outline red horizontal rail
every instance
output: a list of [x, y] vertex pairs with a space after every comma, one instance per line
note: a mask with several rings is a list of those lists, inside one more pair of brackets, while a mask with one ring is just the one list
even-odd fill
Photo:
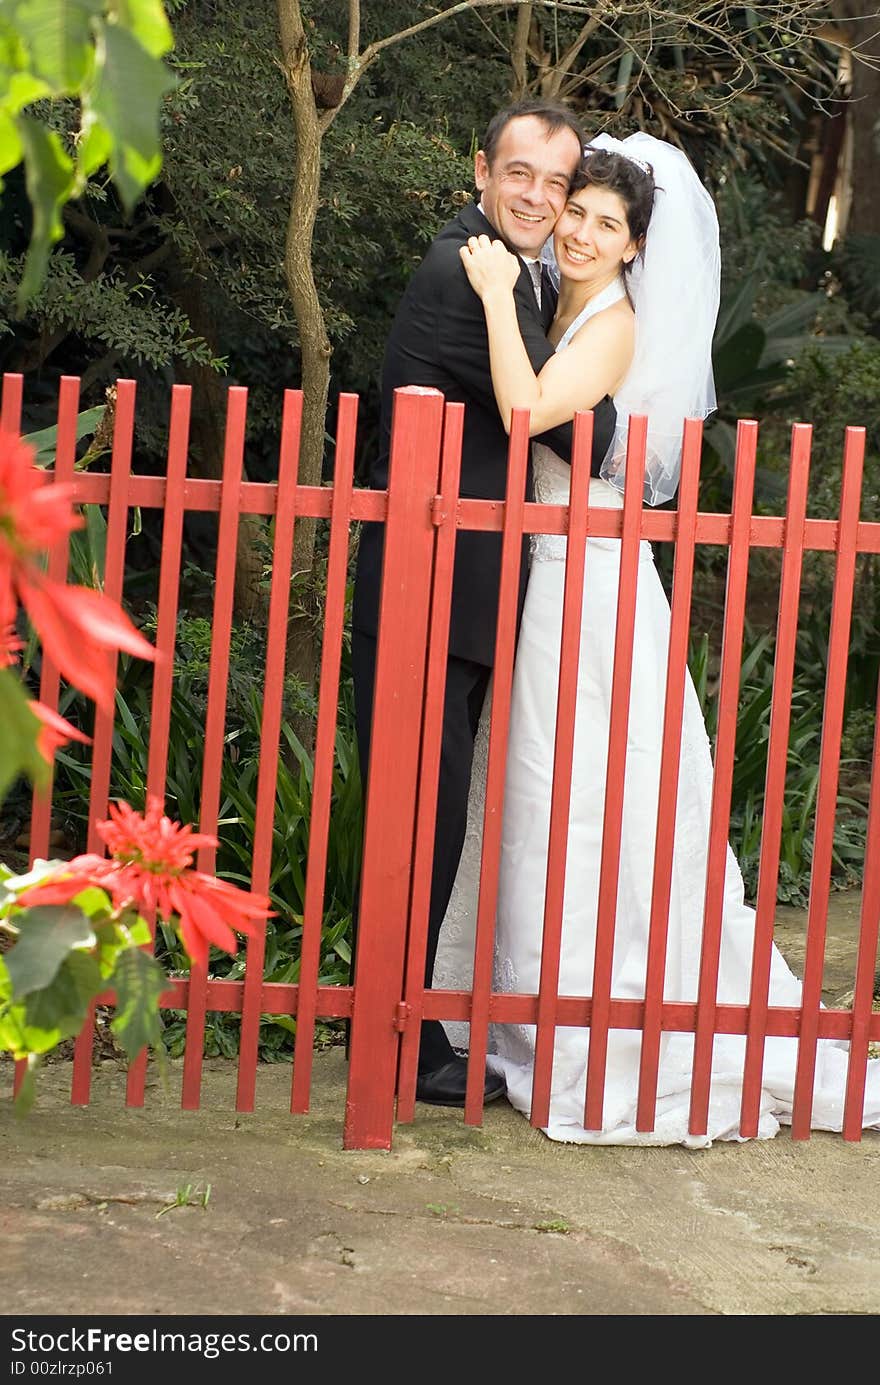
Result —
[[[459, 499], [454, 508], [455, 524], [461, 529], [502, 532], [504, 525], [504, 500]], [[567, 506], [525, 503], [522, 526], [525, 533], [562, 534], [567, 532]], [[222, 481], [188, 477], [183, 488], [183, 505], [188, 512], [219, 513]], [[238, 504], [239, 514], [274, 515], [277, 507], [277, 483], [241, 481]], [[159, 509], [165, 505], [166, 479], [158, 476], [132, 475], [128, 483], [128, 505]], [[804, 527], [804, 551], [835, 552], [839, 545], [839, 519], [807, 518]], [[751, 516], [749, 535], [749, 548], [782, 548], [784, 541], [786, 520], [783, 516]], [[294, 500], [297, 515], [330, 519], [332, 504], [332, 489], [297, 484]], [[695, 542], [727, 547], [731, 541], [731, 516], [701, 511], [696, 516]], [[110, 477], [105, 474], [79, 473], [72, 480], [75, 503], [108, 504]], [[351, 521], [384, 520], [387, 514], [387, 491], [353, 490]], [[642, 520], [642, 538], [654, 542], [675, 540], [676, 511], [645, 511]], [[856, 527], [855, 551], [880, 554], [880, 521], [862, 521]], [[621, 537], [621, 511], [599, 511], [589, 526], [592, 537]]]
[[[539, 996], [492, 992], [489, 996], [488, 1016], [491, 1023], [536, 1024], [539, 1011]], [[471, 994], [465, 991], [424, 992], [424, 1017], [463, 1021], [470, 1018]], [[244, 980], [210, 979], [207, 984], [205, 998], [207, 1013], [241, 1013], [244, 1001]], [[258, 1006], [263, 1014], [296, 1016], [299, 986], [295, 983], [262, 982]], [[339, 1019], [351, 1016], [353, 987], [321, 985], [317, 990], [315, 1014], [320, 1018]], [[697, 1018], [696, 1002], [663, 1002], [660, 1027], [664, 1032], [695, 1033]], [[555, 1022], [558, 1026], [589, 1027], [592, 1013], [591, 998], [561, 996], [558, 1001]], [[645, 1004], [639, 1000], [612, 999], [609, 1006], [609, 1023], [612, 1028], [639, 1030], [643, 1028]], [[800, 1007], [768, 1007], [765, 1033], [773, 1037], [797, 1037], [801, 1014]], [[851, 1011], [831, 1008], [820, 1011], [818, 1038], [849, 1039], [852, 1026]], [[748, 1024], [748, 1007], [718, 1003], [716, 1014], [716, 1034], [745, 1035]], [[160, 998], [160, 1008], [173, 1011], [186, 1010], [190, 981], [186, 978], [173, 978]], [[880, 1012], [874, 1011], [863, 1028], [863, 1039], [870, 1044], [880, 1041]], [[116, 996], [110, 989], [96, 998], [96, 1005], [113, 1005]]]

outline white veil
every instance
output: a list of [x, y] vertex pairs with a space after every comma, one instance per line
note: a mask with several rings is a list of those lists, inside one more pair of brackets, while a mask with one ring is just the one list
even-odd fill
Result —
[[[600, 133], [584, 151], [607, 150], [650, 165], [656, 186], [653, 211], [645, 243], [627, 278], [636, 316], [635, 348], [632, 366], [614, 398], [617, 415], [615, 432], [599, 474], [621, 491], [624, 485], [628, 422], [633, 413], [648, 416], [645, 486], [645, 503], [658, 506], [676, 495], [680, 472], [683, 426], [686, 418], [705, 418], [716, 406], [711, 350], [720, 299], [720, 254], [718, 221], [714, 205], [685, 154], [674, 145], [639, 131], [621, 141]], [[552, 242], [545, 257], [553, 264]]]

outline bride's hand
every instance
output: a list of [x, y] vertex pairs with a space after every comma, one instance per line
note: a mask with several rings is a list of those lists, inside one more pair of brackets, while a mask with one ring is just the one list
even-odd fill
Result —
[[482, 301], [493, 290], [512, 291], [520, 275], [521, 265], [519, 259], [508, 251], [501, 240], [492, 240], [485, 234], [470, 237], [466, 245], [461, 247], [460, 254], [470, 284]]

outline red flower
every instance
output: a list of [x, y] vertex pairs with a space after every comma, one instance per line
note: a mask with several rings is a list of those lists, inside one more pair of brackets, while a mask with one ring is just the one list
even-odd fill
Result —
[[37, 750], [48, 763], [52, 763], [56, 751], [70, 740], [76, 740], [86, 744], [90, 743], [90, 738], [55, 711], [39, 701], [31, 700], [29, 706], [42, 725], [37, 738]]
[[[38, 701], [29, 698], [30, 709], [42, 724], [37, 739], [37, 750], [50, 765], [53, 761], [56, 750], [72, 739], [86, 743], [90, 743], [90, 738], [66, 720], [60, 714]], [[0, 668], [14, 667], [18, 661], [18, 654], [24, 643], [16, 637], [12, 627], [0, 627]]]
[[64, 678], [90, 697], [103, 711], [112, 712], [114, 703], [114, 678], [113, 651], [120, 649], [147, 660], [155, 660], [157, 654], [116, 603], [95, 590], [50, 581], [39, 564], [42, 553], [83, 522], [73, 514], [70, 503], [71, 487], [48, 484], [46, 474], [33, 464], [33, 450], [13, 435], [0, 433], [0, 627], [14, 624], [17, 601], [21, 603]]
[[5, 622], [0, 619], [0, 668], [7, 668], [16, 666], [18, 661], [18, 653], [23, 647], [23, 641], [17, 638], [11, 622]]
[[48, 485], [45, 473], [33, 464], [34, 452], [19, 436], [0, 432], [0, 556], [5, 552], [12, 559], [29, 559], [41, 553], [70, 531], [81, 526], [84, 521], [72, 512], [70, 500], [72, 487], [68, 485]]
[[117, 908], [133, 907], [140, 913], [156, 913], [167, 921], [179, 920], [180, 932], [187, 953], [193, 961], [207, 967], [209, 943], [233, 955], [239, 946], [235, 934], [255, 935], [259, 922], [273, 912], [266, 897], [249, 893], [225, 881], [191, 868], [197, 847], [216, 844], [216, 838], [197, 833], [165, 817], [160, 800], [151, 797], [145, 814], [141, 815], [124, 802], [109, 806], [110, 817], [96, 827], [112, 854], [110, 860], [94, 855], [78, 856], [22, 894], [20, 902], [27, 905], [67, 903], [88, 886], [95, 885], [107, 892]]

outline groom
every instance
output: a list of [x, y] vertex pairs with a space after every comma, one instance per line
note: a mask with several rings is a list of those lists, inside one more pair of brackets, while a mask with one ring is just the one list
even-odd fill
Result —
[[[545, 336], [556, 306], [556, 292], [538, 257], [566, 203], [570, 181], [581, 159], [585, 136], [567, 107], [552, 102], [523, 101], [498, 112], [490, 122], [475, 161], [476, 198], [438, 233], [401, 300], [387, 344], [383, 369], [379, 453], [369, 470], [370, 488], [387, 487], [393, 391], [406, 384], [437, 388], [447, 400], [465, 403], [460, 490], [462, 497], [504, 499], [506, 487], [508, 440], [494, 398], [483, 307], [469, 284], [458, 253], [471, 235], [499, 236], [523, 262], [515, 293], [519, 328], [536, 373], [554, 353]], [[456, 546], [425, 979], [430, 988], [439, 936], [463, 848], [474, 741], [493, 663], [500, 574], [501, 534], [461, 530]], [[381, 524], [363, 525], [356, 567], [352, 627], [352, 655], [357, 733], [364, 785], [369, 752], [383, 540]], [[416, 1098], [435, 1105], [464, 1106], [467, 1062], [455, 1054], [439, 1020], [422, 1021]], [[608, 442], [613, 426], [613, 406], [607, 401], [595, 411], [594, 430]], [[571, 424], [544, 435], [557, 454], [570, 455]], [[487, 1071], [483, 1098], [488, 1102], [504, 1094], [504, 1079]], [[524, 541], [519, 609], [526, 588], [528, 547]]]

